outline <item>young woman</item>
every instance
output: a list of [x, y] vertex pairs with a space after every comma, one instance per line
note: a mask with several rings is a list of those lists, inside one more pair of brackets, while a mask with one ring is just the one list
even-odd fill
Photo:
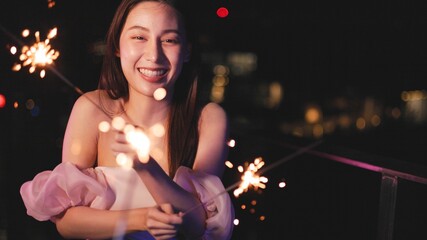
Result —
[[[228, 193], [218, 194], [225, 190], [220, 180], [228, 152], [227, 142], [228, 128], [226, 112], [216, 103], [199, 104], [197, 96], [197, 73], [192, 56], [191, 40], [185, 17], [170, 1], [154, 0], [123, 0], [117, 10], [107, 35], [107, 46], [98, 90], [86, 93], [76, 101], [70, 116], [64, 138], [62, 162], [55, 170], [42, 172], [21, 187], [21, 194], [29, 214], [40, 220], [50, 219], [56, 223], [58, 231], [66, 238], [105, 239], [126, 233], [129, 239], [171, 239], [175, 238], [196, 239], [229, 239], [232, 233], [234, 213]], [[110, 122], [118, 117], [144, 131], [149, 140], [149, 159], [142, 159], [133, 145], [127, 140], [125, 132], [120, 129], [101, 132], [98, 127], [101, 122]], [[133, 169], [128, 170], [119, 166], [116, 160], [122, 153], [133, 160]], [[155, 91], [166, 91], [166, 96], [161, 99], [155, 98]], [[163, 135], [152, 131], [154, 125], [165, 130]]]

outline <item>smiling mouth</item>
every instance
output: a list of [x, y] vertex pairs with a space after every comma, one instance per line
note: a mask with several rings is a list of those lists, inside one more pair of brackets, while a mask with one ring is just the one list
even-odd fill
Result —
[[159, 77], [164, 76], [167, 72], [168, 71], [164, 69], [156, 70], [151, 70], [143, 68], [138, 68], [138, 71], [142, 74], [148, 77]]

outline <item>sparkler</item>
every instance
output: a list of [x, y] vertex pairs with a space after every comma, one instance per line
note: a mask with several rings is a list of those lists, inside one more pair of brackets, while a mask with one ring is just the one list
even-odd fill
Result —
[[269, 170], [292, 159], [309, 151], [324, 141], [319, 140], [309, 145], [299, 149], [295, 152], [277, 161], [263, 169], [259, 170], [264, 164], [261, 157], [254, 160], [253, 167], [251, 163], [242, 176], [242, 181], [239, 181], [231, 185], [221, 192], [213, 196], [207, 200], [187, 210], [184, 215], [196, 209], [209, 203], [216, 198], [223, 194], [225, 194], [234, 189], [238, 186], [236, 193], [239, 193], [236, 197], [242, 193], [247, 191], [250, 186], [255, 188], [262, 187], [266, 187], [262, 184], [267, 183], [268, 179], [260, 176], [260, 175]]
[[[255, 188], [255, 189], [260, 188], [265, 189], [266, 185], [264, 184], [268, 182], [268, 178], [267, 178], [263, 176], [259, 176], [257, 173], [259, 169], [263, 167], [265, 163], [261, 157], [259, 157], [254, 160], [254, 162], [248, 165], [241, 178], [242, 180], [237, 189], [234, 190], [234, 196], [237, 197], [248, 190], [251, 186]], [[239, 172], [243, 172], [243, 167], [239, 166]]]
[[[53, 49], [49, 41], [57, 35], [57, 28], [52, 28], [49, 32], [46, 39], [44, 41], [40, 41], [40, 32], [36, 31], [34, 35], [37, 41], [31, 46], [25, 45], [21, 47], [21, 53], [19, 59], [22, 63], [15, 63], [11, 70], [15, 71], [19, 71], [24, 67], [29, 66], [29, 72], [34, 73], [37, 68], [41, 68], [40, 73], [40, 77], [44, 78], [46, 73], [45, 68], [47, 65], [51, 65], [57, 59], [59, 55], [59, 51]], [[22, 31], [22, 36], [25, 37], [29, 36], [30, 32], [28, 29]], [[11, 47], [11, 53], [15, 54], [17, 51], [16, 47]]]

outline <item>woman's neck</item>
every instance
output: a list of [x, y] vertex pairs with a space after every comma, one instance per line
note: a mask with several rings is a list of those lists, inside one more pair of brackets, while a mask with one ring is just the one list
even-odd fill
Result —
[[123, 103], [124, 112], [129, 121], [133, 124], [141, 127], [147, 129], [154, 125], [159, 123], [164, 124], [169, 114], [170, 106], [170, 101], [168, 97], [160, 101], [156, 100], [152, 97], [141, 95], [133, 96], [129, 95], [129, 100]]

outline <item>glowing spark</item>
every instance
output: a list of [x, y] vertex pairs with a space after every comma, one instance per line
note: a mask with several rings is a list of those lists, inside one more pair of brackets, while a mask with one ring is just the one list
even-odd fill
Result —
[[48, 3], [48, 8], [53, 8], [56, 4], [57, 3], [53, 0], [49, 0], [47, 1]]
[[24, 37], [28, 37], [30, 33], [31, 32], [27, 29], [24, 29], [21, 33], [22, 36]]
[[123, 130], [126, 124], [125, 120], [121, 117], [114, 117], [111, 124], [114, 129], [117, 130], [121, 130], [119, 131]]
[[140, 129], [136, 128], [133, 130], [126, 132], [126, 138], [129, 143], [133, 146], [136, 151], [138, 155], [138, 159], [143, 163], [146, 163], [149, 159], [150, 141], [146, 134]]
[[107, 132], [110, 130], [110, 125], [107, 121], [103, 121], [99, 123], [98, 127], [100, 132], [106, 133]]
[[158, 101], [163, 100], [166, 96], [167, 93], [165, 89], [163, 88], [159, 88], [155, 90], [153, 94], [154, 98]]
[[234, 219], [233, 223], [235, 224], [233, 225], [237, 225], [235, 226], [239, 225], [239, 219]]
[[123, 153], [119, 153], [116, 157], [116, 163], [120, 166], [126, 169], [128, 169], [132, 168], [132, 163], [131, 159], [129, 159], [127, 155]]
[[228, 141], [227, 144], [228, 146], [233, 148], [234, 146], [235, 148], [236, 143], [234, 139], [232, 139]]
[[232, 167], [233, 169], [233, 164], [229, 161], [227, 160], [225, 163], [226, 166], [231, 169]]
[[[31, 46], [24, 45], [21, 49], [21, 53], [19, 57], [20, 63], [15, 63], [11, 70], [15, 71], [19, 71], [22, 67], [29, 66], [29, 72], [34, 73], [37, 68], [41, 68], [40, 75], [41, 78], [44, 78], [46, 73], [44, 68], [48, 65], [50, 65], [59, 57], [59, 52], [53, 49], [50, 44], [50, 39], [54, 38], [57, 34], [57, 28], [52, 28], [48, 34], [46, 39], [44, 41], [40, 41], [40, 35], [39, 31], [35, 32], [36, 42]], [[23, 30], [22, 35], [24, 38], [30, 34], [29, 30]], [[11, 53], [16, 52], [12, 46]]]
[[[238, 188], [234, 190], [233, 194], [237, 197], [244, 192], [246, 192], [251, 186], [255, 188], [256, 189], [260, 188], [265, 189], [266, 185], [264, 184], [268, 182], [268, 179], [265, 177], [257, 175], [256, 172], [265, 164], [261, 157], [259, 157], [254, 160], [254, 163], [249, 164], [245, 171], [244, 172], [241, 178], [242, 180]], [[239, 171], [242, 171], [243, 167], [240, 166], [238, 167]]]
[[12, 55], [16, 54], [17, 50], [18, 49], [14, 46], [13, 45], [10, 49], [11, 54], [14, 54]]

